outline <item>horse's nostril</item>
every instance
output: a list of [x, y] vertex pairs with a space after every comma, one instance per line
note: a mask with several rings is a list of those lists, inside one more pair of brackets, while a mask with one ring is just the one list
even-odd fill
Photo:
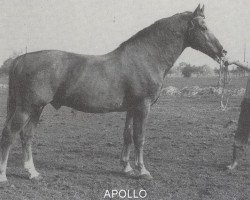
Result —
[[222, 55], [226, 55], [227, 53], [227, 51], [223, 49], [222, 51]]

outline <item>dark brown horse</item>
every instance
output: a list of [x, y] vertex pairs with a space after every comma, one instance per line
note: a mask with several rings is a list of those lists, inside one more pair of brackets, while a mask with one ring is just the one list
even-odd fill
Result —
[[83, 55], [53, 50], [47, 50], [25, 54], [14, 60], [9, 76], [9, 93], [7, 111], [7, 117], [2, 134], [0, 146], [0, 182], [6, 181], [6, 169], [9, 152], [17, 134], [21, 135], [24, 159], [24, 167], [29, 173], [31, 178], [39, 179], [39, 174], [34, 167], [32, 155], [31, 144], [33, 133], [33, 128], [37, 125], [41, 112], [48, 103], [58, 110], [62, 106], [70, 107], [80, 111], [92, 113], [123, 112], [127, 112], [124, 133], [124, 144], [121, 156], [121, 162], [124, 173], [131, 174], [133, 170], [129, 163], [129, 157], [132, 141], [135, 146], [135, 163], [141, 177], [148, 179], [152, 178], [143, 161], [143, 147], [145, 139], [144, 133], [147, 117], [151, 107], [159, 97], [165, 76], [186, 47], [191, 47], [200, 51], [215, 59], [219, 59], [222, 55], [223, 47], [207, 27], [204, 21], [204, 7], [198, 6], [194, 12], [186, 12], [162, 19], [142, 30], [108, 54], [98, 56], [90, 55]]

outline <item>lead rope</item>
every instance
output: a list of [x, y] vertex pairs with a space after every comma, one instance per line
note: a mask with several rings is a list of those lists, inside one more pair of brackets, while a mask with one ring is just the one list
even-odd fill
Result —
[[229, 84], [231, 80], [228, 70], [228, 66], [226, 66], [225, 67], [224, 62], [222, 59], [220, 62], [220, 71], [219, 84], [219, 88], [222, 88], [220, 104], [221, 104], [221, 109], [222, 111], [226, 111], [227, 109], [228, 104], [229, 100], [229, 94], [227, 90], [226, 89], [226, 85], [228, 85]]

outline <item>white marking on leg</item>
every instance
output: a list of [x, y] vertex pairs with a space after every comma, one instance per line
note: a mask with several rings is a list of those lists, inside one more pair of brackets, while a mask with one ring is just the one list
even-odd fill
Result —
[[143, 166], [140, 170], [140, 175], [150, 175], [150, 172]]
[[6, 174], [0, 174], [0, 183], [3, 182], [7, 181], [7, 179]]
[[[9, 149], [7, 149], [6, 153], [6, 157], [3, 161], [2, 155], [0, 155], [0, 182], [4, 182], [7, 181], [6, 172], [7, 164], [9, 153]], [[2, 153], [0, 150], [0, 154], [2, 154]]]
[[127, 162], [127, 164], [124, 169], [125, 174], [127, 172], [129, 172], [133, 170], [132, 167], [131, 167], [129, 162]]
[[29, 178], [31, 179], [39, 176], [39, 174], [36, 170], [33, 162], [33, 158], [31, 156], [29, 160], [24, 162], [24, 168], [28, 171], [30, 175]]
[[4, 182], [7, 181], [6, 172], [7, 162], [6, 161], [2, 163], [0, 163], [0, 182]]
[[232, 164], [227, 167], [230, 171], [231, 170], [235, 169], [238, 164], [237, 160], [236, 162], [235, 160]]

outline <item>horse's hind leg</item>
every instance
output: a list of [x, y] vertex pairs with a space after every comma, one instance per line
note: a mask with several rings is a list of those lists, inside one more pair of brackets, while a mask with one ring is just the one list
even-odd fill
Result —
[[131, 149], [132, 141], [132, 123], [133, 119], [132, 117], [132, 113], [128, 111], [126, 115], [126, 118], [124, 132], [123, 131], [124, 142], [123, 149], [121, 155], [121, 163], [123, 167], [123, 172], [129, 175], [131, 175], [133, 174], [133, 170], [130, 165], [129, 160], [130, 153]]
[[32, 179], [36, 179], [38, 180], [42, 178], [38, 172], [36, 171], [33, 160], [32, 151], [31, 145], [32, 145], [33, 134], [33, 130], [36, 126], [38, 122], [42, 109], [32, 114], [31, 118], [27, 125], [24, 127], [20, 133], [21, 138], [23, 155], [24, 167], [28, 172], [29, 174], [29, 178]]
[[14, 141], [16, 136], [29, 121], [29, 115], [28, 113], [23, 111], [20, 107], [17, 107], [14, 113], [10, 113], [8, 114], [13, 116], [7, 116], [7, 120], [4, 126], [3, 132], [2, 133], [2, 137], [0, 143], [0, 182], [7, 181], [6, 174], [6, 170], [8, 157], [11, 146], [12, 145]]

